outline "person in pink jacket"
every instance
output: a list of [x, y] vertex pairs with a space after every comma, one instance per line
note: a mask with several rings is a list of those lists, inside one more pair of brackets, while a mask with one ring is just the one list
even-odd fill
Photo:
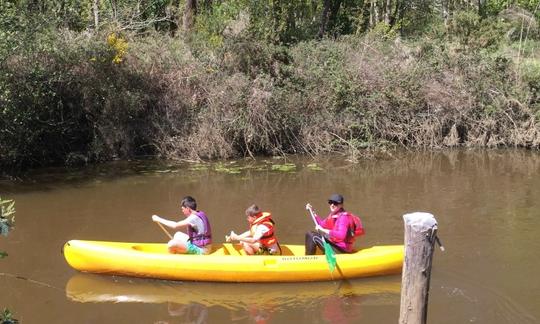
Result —
[[[354, 243], [356, 237], [363, 234], [364, 230], [360, 219], [356, 216], [346, 211], [343, 206], [344, 200], [343, 196], [339, 194], [333, 194], [328, 200], [330, 210], [330, 214], [325, 219], [321, 219], [318, 215], [314, 215], [317, 224], [314, 231], [307, 232], [305, 238], [305, 255], [311, 255], [316, 254], [317, 247], [324, 252], [323, 241], [323, 236], [336, 253], [350, 253], [354, 252]], [[312, 206], [308, 203], [306, 209], [312, 210]]]

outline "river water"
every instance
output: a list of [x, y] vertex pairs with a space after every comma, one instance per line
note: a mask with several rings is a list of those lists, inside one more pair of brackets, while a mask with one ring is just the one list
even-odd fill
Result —
[[7, 308], [23, 323], [398, 323], [401, 277], [397, 275], [339, 282], [276, 284], [239, 284], [180, 282], [95, 275], [78, 273], [67, 265], [61, 252], [62, 244], [71, 239], [146, 242], [166, 241], [166, 235], [149, 219], [154, 213], [171, 219], [180, 219], [179, 200], [186, 195], [192, 195], [211, 218], [215, 240], [220, 242], [231, 229], [240, 232], [247, 228], [244, 211], [252, 202], [273, 213], [280, 242], [302, 245], [304, 232], [314, 227], [304, 207], [308, 201], [323, 215], [328, 211], [326, 200], [331, 193], [338, 192], [345, 196], [345, 207], [362, 217], [367, 233], [357, 241], [357, 247], [403, 243], [403, 214], [416, 211], [425, 211], [434, 214], [439, 226], [439, 235], [447, 251], [436, 251], [433, 263], [428, 314], [429, 323], [540, 323], [540, 239], [540, 154], [536, 152], [506, 150], [483, 152], [456, 151], [431, 153], [404, 153], [391, 158], [371, 160], [353, 164], [341, 159], [264, 159], [205, 164], [170, 165], [153, 162], [120, 162], [74, 170], [56, 169], [40, 170], [21, 179], [0, 182], [0, 198], [16, 200], [16, 227], [7, 237], [0, 237], [0, 251], [6, 251], [10, 256], [0, 260], [0, 308]]

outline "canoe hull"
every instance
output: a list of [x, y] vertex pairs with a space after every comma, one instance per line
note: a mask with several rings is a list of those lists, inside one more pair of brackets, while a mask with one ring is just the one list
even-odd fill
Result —
[[334, 280], [374, 276], [400, 273], [403, 261], [403, 246], [379, 246], [363, 249], [353, 254], [336, 254], [337, 267], [331, 274], [324, 255], [304, 255], [304, 247], [297, 245], [283, 245], [284, 256], [244, 256], [238, 246], [222, 244], [215, 247], [210, 255], [168, 254], [166, 244], [156, 243], [130, 243], [72, 240], [64, 244], [64, 255], [69, 265], [79, 271], [94, 273], [175, 280], [231, 282], [290, 282]]

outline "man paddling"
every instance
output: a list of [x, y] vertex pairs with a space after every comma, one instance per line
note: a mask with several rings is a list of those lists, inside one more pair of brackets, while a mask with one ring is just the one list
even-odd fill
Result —
[[[185, 196], [181, 202], [181, 208], [182, 212], [186, 217], [185, 219], [177, 222], [165, 219], [155, 215], [151, 216], [153, 221], [164, 225], [177, 231], [168, 243], [168, 249], [170, 253], [201, 254], [209, 254], [211, 251], [211, 228], [207, 215], [202, 211], [198, 211], [196, 200], [190, 196]], [[178, 230], [183, 228], [187, 228], [187, 234]]]

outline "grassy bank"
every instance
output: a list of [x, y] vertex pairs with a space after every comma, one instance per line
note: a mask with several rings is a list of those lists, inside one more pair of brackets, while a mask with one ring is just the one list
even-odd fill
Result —
[[53, 30], [36, 31], [23, 41], [26, 46], [2, 51], [0, 78], [0, 167], [5, 171], [48, 165], [68, 165], [152, 155], [162, 158], [192, 160], [291, 153], [326, 154], [340, 153], [354, 159], [399, 147], [434, 149], [446, 147], [509, 147], [540, 148], [540, 56], [537, 25], [532, 25], [525, 35], [511, 16], [485, 19], [465, 13], [448, 26], [436, 21], [421, 33], [404, 37], [382, 24], [367, 33], [286, 45], [274, 45], [257, 39], [241, 30], [224, 36], [217, 45], [160, 33], [133, 34], [111, 30], [94, 33]]

